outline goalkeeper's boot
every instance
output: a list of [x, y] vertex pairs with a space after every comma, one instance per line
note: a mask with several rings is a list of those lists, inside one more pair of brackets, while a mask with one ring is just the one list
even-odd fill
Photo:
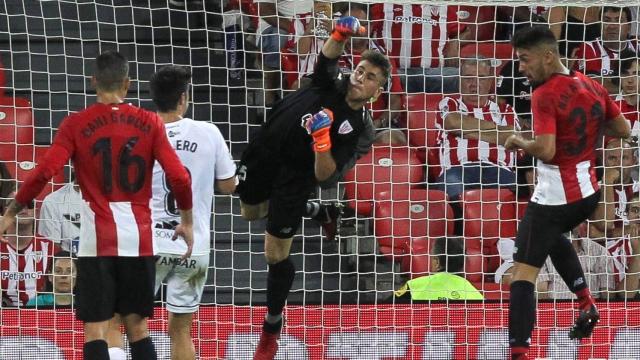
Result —
[[327, 205], [324, 205], [321, 211], [324, 215], [323, 218], [320, 222], [322, 229], [323, 227], [324, 234], [328, 241], [334, 241], [337, 233], [338, 235], [340, 228], [340, 224], [343, 213], [344, 205], [338, 202], [335, 202]]
[[262, 332], [260, 338], [253, 360], [273, 360], [278, 350], [278, 341], [282, 329], [284, 318], [282, 318], [278, 323], [274, 324], [270, 324], [264, 320]]
[[575, 322], [575, 324], [572, 328], [569, 333], [569, 339], [580, 339], [585, 338], [590, 336], [595, 326], [599, 320], [600, 316], [595, 304], [590, 304], [587, 308], [581, 309], [578, 317]]

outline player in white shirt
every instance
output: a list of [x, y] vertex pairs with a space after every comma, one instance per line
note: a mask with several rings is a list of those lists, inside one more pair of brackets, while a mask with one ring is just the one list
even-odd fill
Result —
[[82, 212], [83, 201], [79, 186], [74, 181], [47, 195], [44, 199], [39, 213], [38, 224], [38, 233], [50, 240], [60, 244], [62, 249], [76, 255], [80, 231], [80, 215]]
[[166, 305], [169, 315], [169, 333], [171, 340], [171, 359], [195, 359], [195, 350], [190, 333], [193, 315], [198, 309], [207, 277], [210, 253], [210, 223], [215, 184], [222, 193], [229, 194], [235, 190], [236, 182], [236, 167], [223, 137], [218, 128], [210, 123], [198, 121], [183, 117], [188, 108], [188, 93], [191, 77], [189, 70], [176, 66], [165, 66], [151, 77], [151, 92], [153, 100], [158, 108], [158, 114], [165, 124], [169, 140], [183, 164], [191, 174], [192, 184], [194, 221], [194, 247], [190, 258], [184, 258], [186, 246], [183, 242], [173, 241], [174, 229], [180, 219], [173, 195], [161, 167], [157, 163], [154, 167], [152, 189], [152, 210], [154, 245], [158, 258], [156, 264], [156, 293], [163, 283], [167, 284]]

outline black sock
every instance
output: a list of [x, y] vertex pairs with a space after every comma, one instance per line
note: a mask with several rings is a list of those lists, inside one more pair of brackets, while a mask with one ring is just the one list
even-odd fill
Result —
[[83, 359], [88, 360], [109, 360], [108, 346], [106, 340], [95, 340], [88, 342], [84, 343], [83, 348]]
[[135, 360], [157, 360], [157, 356], [155, 348], [153, 343], [150, 337], [146, 337], [146, 338], [130, 343], [132, 359]]
[[267, 292], [266, 297], [268, 312], [271, 315], [277, 315], [281, 314], [293, 282], [295, 275], [295, 267], [288, 256], [286, 259], [278, 263], [269, 265], [267, 284]]
[[570, 240], [563, 236], [557, 241], [550, 251], [550, 257], [556, 270], [566, 284], [570, 291], [575, 293], [583, 289], [587, 288], [588, 284], [586, 282], [583, 270], [577, 254]]
[[510, 347], [529, 347], [529, 343], [535, 321], [536, 313], [536, 309], [534, 293], [534, 284], [530, 282], [520, 280], [512, 283], [510, 293], [509, 320], [509, 343]]

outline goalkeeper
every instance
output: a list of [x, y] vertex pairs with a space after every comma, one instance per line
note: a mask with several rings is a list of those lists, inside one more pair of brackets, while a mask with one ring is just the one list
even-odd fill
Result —
[[378, 52], [364, 51], [361, 61], [351, 76], [338, 76], [337, 62], [350, 36], [363, 33], [364, 29], [355, 17], [344, 17], [337, 20], [331, 35], [322, 48], [309, 87], [300, 89], [275, 104], [260, 132], [243, 153], [238, 172], [239, 184], [237, 188], [240, 196], [242, 217], [250, 221], [267, 217], [265, 240], [265, 255], [268, 266], [266, 301], [268, 310], [264, 321], [262, 333], [254, 359], [273, 359], [277, 351], [277, 341], [283, 324], [282, 311], [295, 275], [295, 268], [289, 257], [292, 240], [305, 214], [307, 200], [318, 184], [323, 188], [333, 187], [344, 173], [353, 166], [356, 160], [369, 151], [374, 137], [374, 130], [370, 116], [365, 108], [365, 104], [376, 99], [382, 93], [390, 71], [390, 64], [387, 58]]

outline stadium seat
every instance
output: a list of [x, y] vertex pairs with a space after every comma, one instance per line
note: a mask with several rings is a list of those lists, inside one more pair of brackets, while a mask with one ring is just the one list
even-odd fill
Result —
[[453, 234], [453, 211], [447, 202], [447, 197], [444, 192], [436, 190], [415, 189], [407, 188], [398, 188], [393, 192], [380, 193], [375, 204], [374, 223], [374, 234], [379, 245], [380, 252], [393, 260], [401, 262], [403, 271], [410, 271], [410, 261], [405, 255], [418, 254], [428, 254], [429, 248], [429, 238], [435, 238]]
[[480, 290], [486, 300], [509, 300], [510, 290], [509, 286], [502, 284], [498, 284], [491, 282], [483, 281], [481, 282], [472, 282], [472, 283], [476, 289]]
[[283, 49], [281, 56], [282, 69], [286, 85], [285, 88], [290, 90], [294, 84], [298, 79], [299, 75], [298, 68], [298, 55], [285, 49]]
[[488, 275], [493, 274], [501, 262], [497, 250], [497, 241], [501, 238], [515, 238], [517, 228], [516, 197], [510, 190], [502, 189], [478, 189], [465, 191], [461, 196], [465, 243], [465, 249], [468, 254], [480, 254], [482, 258], [482, 269], [481, 274], [470, 273], [469, 281], [476, 281], [480, 280], [477, 275], [483, 274]]
[[424, 184], [423, 164], [416, 155], [416, 150], [405, 147], [373, 146], [370, 152], [357, 161], [354, 167], [345, 176], [345, 196], [348, 200], [348, 206], [355, 210], [359, 214], [363, 216], [371, 216], [373, 211], [373, 200], [376, 193], [390, 190], [392, 186], [405, 184], [414, 187]]
[[[41, 162], [49, 146], [33, 146], [23, 147], [17, 155], [17, 159], [16, 159], [7, 163], [7, 167], [13, 178], [17, 180], [19, 187], [33, 171], [37, 165]], [[63, 171], [61, 171], [55, 175], [49, 183], [44, 187], [42, 192], [36, 197], [36, 205], [39, 206], [46, 195], [56, 190], [65, 184], [65, 175]]]
[[408, 129], [408, 138], [410, 145], [420, 148], [431, 148], [437, 146], [438, 129], [436, 127], [438, 104], [443, 98], [443, 94], [423, 94], [422, 93], [409, 96], [408, 105], [408, 119], [407, 123]]
[[409, 273], [410, 278], [417, 278], [417, 277], [429, 275], [431, 266], [430, 261], [430, 256], [434, 238], [424, 237], [419, 237], [411, 239], [410, 250], [410, 256], [406, 256], [401, 259], [400, 265], [401, 271]]
[[408, 108], [407, 135], [410, 146], [416, 148], [418, 156], [423, 162], [427, 164], [427, 174], [430, 181], [434, 180], [440, 172], [440, 168], [438, 150], [438, 135], [439, 131], [436, 126], [438, 108], [438, 103], [445, 97], [450, 95], [421, 93], [409, 96], [408, 101]]
[[0, 158], [2, 161], [9, 162], [15, 161], [19, 153], [32, 148], [34, 143], [34, 130], [32, 110], [30, 101], [24, 98], [0, 97]]

